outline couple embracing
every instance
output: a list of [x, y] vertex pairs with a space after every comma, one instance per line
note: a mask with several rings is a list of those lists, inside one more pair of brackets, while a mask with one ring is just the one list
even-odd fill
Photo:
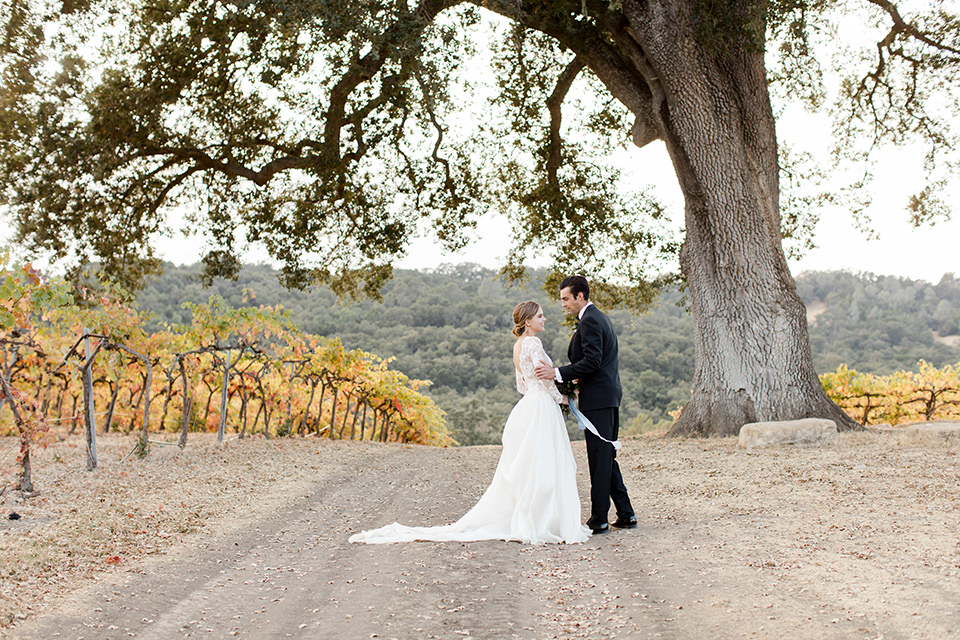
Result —
[[[612, 323], [589, 299], [589, 285], [583, 276], [570, 276], [559, 285], [563, 309], [579, 320], [568, 350], [571, 365], [555, 368], [536, 334], [544, 330], [545, 320], [542, 308], [534, 302], [521, 303], [514, 311], [514, 335], [518, 338], [513, 351], [517, 387], [523, 398], [514, 406], [504, 428], [502, 453], [492, 482], [475, 506], [454, 524], [436, 527], [411, 527], [396, 523], [352, 536], [349, 541], [376, 544], [420, 540], [443, 541], [510, 540], [533, 544], [585, 542], [591, 534], [609, 531], [608, 513], [612, 499], [617, 517], [613, 527], [634, 528], [637, 522], [615, 457], [621, 394], [617, 340]], [[579, 419], [587, 430], [585, 435], [591, 482], [591, 515], [585, 526], [580, 523], [580, 504], [575, 475], [576, 466], [560, 406], [569, 400], [560, 394], [554, 381], [561, 382], [579, 380]]]

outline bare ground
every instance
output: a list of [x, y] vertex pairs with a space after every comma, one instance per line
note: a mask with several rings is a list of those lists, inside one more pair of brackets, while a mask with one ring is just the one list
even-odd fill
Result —
[[[242, 440], [219, 446], [208, 436], [192, 436], [186, 452], [158, 445], [147, 459], [118, 462], [134, 446], [131, 436], [101, 437], [99, 470], [84, 472], [82, 440], [70, 438], [36, 454], [34, 476], [40, 495], [26, 500], [8, 490], [0, 499], [0, 635], [6, 638], [453, 638], [960, 638], [960, 457], [955, 447], [908, 444], [897, 434], [843, 434], [835, 448], [741, 450], [734, 440], [627, 439], [619, 457], [641, 525], [636, 529], [596, 536], [583, 545], [530, 546], [501, 542], [367, 546], [347, 543], [350, 533], [395, 521], [411, 524], [442, 524], [456, 519], [479, 497], [491, 477], [500, 447], [438, 448], [304, 439]], [[0, 473], [11, 482], [15, 465], [12, 440], [0, 440]], [[588, 485], [583, 443], [574, 443], [584, 504]]]

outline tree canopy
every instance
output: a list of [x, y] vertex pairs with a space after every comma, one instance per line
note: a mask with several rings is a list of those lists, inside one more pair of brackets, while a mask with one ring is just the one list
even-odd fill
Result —
[[[449, 249], [464, 244], [477, 217], [497, 208], [517, 221], [509, 274], [520, 275], [525, 256], [553, 251], [558, 272], [581, 270], [634, 289], [618, 301], [650, 302], [650, 283], [679, 245], [656, 224], [663, 211], [642, 193], [624, 194], [603, 155], [614, 147], [661, 138], [653, 123], [657, 86], [629, 78], [622, 60], [644, 53], [629, 50], [629, 14], [643, 3], [592, 1], [299, 2], [182, 0], [157, 2], [71, 1], [58, 4], [18, 0], [4, 4], [1, 78], [3, 201], [10, 207], [19, 243], [77, 266], [98, 259], [114, 277], [133, 284], [160, 267], [150, 241], [169, 228], [171, 211], [186, 211], [186, 226], [207, 233], [212, 243], [204, 261], [209, 275], [234, 275], [245, 243], [260, 243], [284, 265], [283, 276], [291, 286], [319, 280], [342, 292], [377, 291], [410, 238], [428, 224]], [[799, 97], [818, 109], [833, 95], [838, 153], [857, 154], [888, 142], [923, 141], [931, 180], [909, 205], [918, 223], [946, 213], [936, 191], [955, 167], [953, 115], [957, 110], [958, 21], [950, 2], [779, 0], [771, 2], [663, 2], [662, 9], [694, 23], [693, 33], [710, 52], [765, 48], [770, 78], [781, 96]], [[497, 79], [497, 95], [470, 105], [470, 74], [479, 57], [487, 56]], [[809, 202], [799, 202], [783, 216], [788, 235], [809, 225]], [[863, 25], [876, 39], [849, 43], [835, 37]], [[482, 126], [466, 127], [456, 121], [459, 114], [479, 114]], [[789, 180], [800, 179], [807, 169], [790, 166]], [[492, 23], [484, 17], [493, 12], [508, 19]], [[824, 76], [840, 79], [839, 87], [827, 87]]]

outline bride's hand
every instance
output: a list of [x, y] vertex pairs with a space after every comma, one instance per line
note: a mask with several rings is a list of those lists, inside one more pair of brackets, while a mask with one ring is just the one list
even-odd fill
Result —
[[564, 395], [563, 397], [562, 395], [562, 399], [560, 402], [561, 405], [567, 405], [569, 404], [569, 400], [568, 396]]

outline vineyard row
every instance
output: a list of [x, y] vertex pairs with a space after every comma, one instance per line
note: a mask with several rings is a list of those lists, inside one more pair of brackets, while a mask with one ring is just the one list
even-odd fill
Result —
[[390, 362], [367, 352], [345, 349], [338, 339], [307, 335], [291, 324], [282, 307], [231, 307], [215, 295], [204, 305], [184, 304], [192, 312], [192, 323], [152, 333], [144, 332], [145, 317], [117, 291], [75, 290], [63, 281], [45, 279], [28, 265], [4, 270], [0, 289], [0, 352], [3, 356], [0, 395], [0, 429], [20, 437], [20, 490], [32, 491], [29, 458], [31, 445], [47, 443], [55, 434], [70, 434], [81, 428], [87, 439], [87, 469], [96, 468], [96, 434], [115, 430], [140, 433], [136, 453], [146, 455], [150, 431], [179, 432], [182, 448], [190, 431], [216, 431], [221, 441], [229, 430], [241, 437], [256, 433], [268, 436], [303, 435], [441, 445], [452, 444], [441, 409], [417, 390], [429, 382], [413, 380], [388, 366]]
[[820, 375], [821, 383], [828, 395], [832, 399], [851, 416], [864, 425], [888, 424], [892, 425], [941, 419], [960, 419], [960, 363], [939, 368], [920, 360], [917, 372], [901, 371], [885, 376], [861, 373], [842, 364], [836, 372]]

